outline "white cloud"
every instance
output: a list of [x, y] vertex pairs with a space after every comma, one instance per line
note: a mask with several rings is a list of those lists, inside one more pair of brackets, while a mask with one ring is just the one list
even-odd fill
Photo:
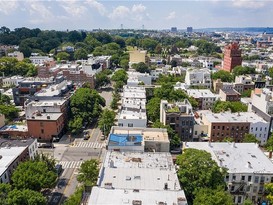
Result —
[[41, 2], [39, 1], [29, 1], [25, 3], [27, 3], [29, 7], [29, 11], [31, 15], [35, 17], [36, 18], [30, 21], [34, 23], [37, 22], [46, 22], [53, 18], [54, 17], [50, 10]]
[[115, 8], [114, 8], [111, 14], [110, 13], [108, 17], [111, 19], [120, 19], [128, 17], [130, 14], [130, 9], [127, 7], [123, 6], [119, 6]]
[[233, 0], [232, 3], [232, 5], [238, 8], [248, 8], [253, 9], [251, 8], [255, 9], [264, 7], [266, 3], [265, 1], [257, 1], [241, 0]]
[[107, 11], [105, 7], [102, 3], [100, 3], [95, 0], [87, 0], [86, 3], [87, 4], [92, 8], [95, 8], [103, 17], [107, 12]]
[[140, 21], [144, 19], [145, 18], [149, 18], [149, 14], [147, 13], [146, 12], [146, 7], [141, 4], [134, 4], [131, 8], [124, 6], [119, 6], [113, 9], [112, 13], [109, 14], [108, 17], [113, 20], [119, 19], [123, 19], [126, 18], [129, 20]]
[[0, 13], [4, 13], [6, 15], [10, 14], [10, 13], [18, 8], [18, 1], [12, 0], [14, 1], [6, 0], [8, 1], [4, 0], [1, 0], [0, 3]]
[[79, 1], [63, 1], [61, 5], [68, 14], [70, 14], [75, 17], [78, 16], [79, 16], [83, 15], [86, 11], [87, 9], [82, 4], [81, 6]]
[[173, 11], [171, 12], [170, 12], [168, 16], [165, 18], [168, 20], [174, 19], [176, 17], [176, 13], [177, 12]]

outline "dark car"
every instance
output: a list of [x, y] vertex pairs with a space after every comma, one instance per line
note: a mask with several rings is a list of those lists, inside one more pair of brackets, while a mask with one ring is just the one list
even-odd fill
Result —
[[52, 205], [58, 205], [60, 203], [62, 196], [62, 194], [57, 192], [53, 192], [50, 202], [47, 204]]
[[55, 167], [57, 174], [60, 175], [62, 171], [62, 165], [61, 164], [57, 164]]
[[85, 130], [84, 132], [83, 130], [84, 140], [88, 140], [90, 138], [90, 134], [88, 130]]

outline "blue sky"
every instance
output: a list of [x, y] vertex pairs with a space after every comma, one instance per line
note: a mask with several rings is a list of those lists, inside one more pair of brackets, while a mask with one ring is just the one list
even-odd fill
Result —
[[269, 0], [267, 1], [254, 0], [250, 1], [246, 0], [212, 0], [208, 1], [198, 0], [155, 1], [157, 0], [143, 1], [126, 0], [121, 1], [107, 0], [102, 1], [94, 0], [0, 0], [0, 26], [5, 26], [12, 29], [21, 27], [62, 30], [83, 29], [90, 30], [96, 28], [109, 29], [120, 28], [123, 23], [123, 28], [138, 29], [142, 28], [142, 24], [147, 29], [168, 29], [174, 26], [180, 29], [184, 29], [188, 26], [195, 28], [230, 27], [273, 27], [273, 2]]

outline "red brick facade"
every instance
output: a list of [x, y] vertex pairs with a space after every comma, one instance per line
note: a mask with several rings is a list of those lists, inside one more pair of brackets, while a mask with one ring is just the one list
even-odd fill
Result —
[[239, 48], [239, 44], [237, 43], [233, 43], [226, 46], [225, 45], [224, 57], [224, 61], [223, 70], [230, 72], [232, 72], [232, 69], [237, 66], [240, 66], [242, 63], [241, 50]]

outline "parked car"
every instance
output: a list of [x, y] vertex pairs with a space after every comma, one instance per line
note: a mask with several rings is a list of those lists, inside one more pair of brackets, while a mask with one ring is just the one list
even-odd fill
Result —
[[88, 130], [84, 130], [86, 131], [83, 131], [84, 140], [88, 140], [90, 138], [90, 134]]
[[55, 167], [56, 171], [59, 177], [60, 173], [61, 175], [62, 169], [62, 165], [61, 164], [57, 164]]

